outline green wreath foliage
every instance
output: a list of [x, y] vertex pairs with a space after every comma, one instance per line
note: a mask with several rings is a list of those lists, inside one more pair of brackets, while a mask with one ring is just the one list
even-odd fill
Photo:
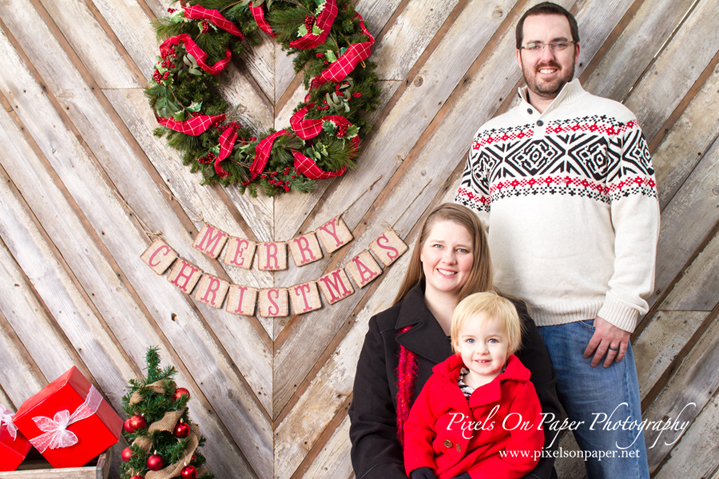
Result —
[[[196, 59], [186, 51], [183, 43], [178, 43], [166, 58], [158, 57], [153, 79], [149, 81], [145, 93], [157, 117], [184, 121], [198, 115], [227, 115], [225, 122], [210, 128], [198, 136], [192, 136], [161, 126], [154, 131], [156, 136], [165, 138], [169, 145], [181, 152], [183, 164], [202, 174], [203, 184], [237, 185], [243, 194], [246, 190], [255, 197], [260, 186], [265, 195], [272, 196], [291, 191], [310, 192], [317, 183], [294, 169], [293, 149], [313, 160], [322, 170], [330, 172], [355, 167], [352, 137], [365, 138], [370, 128], [364, 116], [377, 107], [380, 90], [375, 72], [376, 65], [368, 61], [361, 62], [350, 74], [338, 83], [328, 82], [318, 88], [311, 88], [307, 99], [296, 106], [295, 112], [312, 103], [305, 119], [317, 119], [332, 115], [344, 116], [351, 124], [349, 128], [339, 128], [332, 122], [326, 120], [321, 134], [309, 140], [303, 140], [286, 128], [291, 134], [276, 137], [263, 173], [253, 179], [250, 170], [254, 160], [256, 146], [265, 137], [275, 132], [256, 133], [239, 125], [238, 106], [231, 107], [218, 93], [219, 78], [198, 67]], [[340, 58], [350, 45], [369, 41], [360, 26], [360, 21], [350, 0], [337, 0], [338, 13], [325, 42], [314, 49], [300, 50], [290, 48], [289, 43], [307, 33], [309, 28], [318, 29], [312, 21], [325, 5], [325, 0], [257, 0], [251, 5], [264, 7], [266, 19], [282, 48], [294, 57], [294, 71], [303, 73], [304, 86], [309, 89], [311, 80]], [[218, 11], [228, 20], [234, 23], [245, 36], [244, 40], [221, 29], [206, 20], [191, 20], [184, 16], [182, 9], [169, 9], [169, 16], [156, 20], [154, 24], [159, 41], [182, 34], [188, 34], [208, 56], [206, 63], [212, 65], [225, 58], [227, 48], [236, 56], [240, 55], [245, 41], [255, 46], [262, 41], [257, 24], [250, 10], [250, 0], [193, 0], [186, 3]], [[225, 128], [238, 125], [238, 139], [228, 157], [219, 164], [226, 175], [219, 174], [214, 167], [214, 160], [220, 153], [219, 138]]]

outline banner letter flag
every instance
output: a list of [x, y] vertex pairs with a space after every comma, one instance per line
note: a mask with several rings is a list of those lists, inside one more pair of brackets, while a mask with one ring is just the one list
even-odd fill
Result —
[[213, 259], [218, 257], [228, 237], [226, 233], [209, 224], [205, 224], [193, 242], [193, 247], [199, 250]]
[[316, 233], [323, 246], [328, 253], [332, 253], [344, 245], [352, 241], [353, 237], [343, 220], [339, 216], [332, 219], [318, 228]]
[[289, 245], [293, 260], [296, 266], [300, 267], [318, 260], [322, 258], [323, 256], [319, 243], [315, 234], [311, 232], [297, 237], [289, 241]]
[[408, 247], [392, 229], [388, 229], [374, 241], [370, 244], [369, 248], [382, 263], [386, 267], [390, 266], [394, 261], [407, 251]]
[[361, 288], [368, 284], [382, 273], [382, 269], [377, 263], [367, 249], [359, 254], [344, 265], [345, 269], [355, 283]]
[[203, 272], [198, 267], [184, 259], [180, 258], [172, 268], [168, 276], [168, 281], [178, 287], [180, 290], [189, 295], [200, 278]]
[[288, 296], [288, 290], [285, 288], [272, 288], [268, 289], [262, 289], [259, 293], [259, 315], [263, 317], [283, 317], [289, 315]]
[[331, 304], [341, 300], [354, 293], [354, 290], [345, 272], [342, 267], [319, 278], [318, 283], [319, 288], [328, 303]]
[[155, 273], [159, 275], [163, 274], [167, 269], [177, 258], [178, 254], [163, 241], [157, 238], [141, 256], [141, 259], [147, 264], [148, 264]]
[[311, 281], [309, 282], [293, 286], [289, 288], [289, 292], [292, 305], [293, 314], [302, 314], [319, 309], [322, 307], [316, 282]]
[[244, 269], [250, 269], [252, 265], [252, 261], [257, 244], [254, 242], [249, 240], [236, 237], [230, 237], [226, 251], [223, 260], [224, 263], [230, 265], [237, 266]]
[[258, 254], [258, 269], [264, 271], [274, 271], [287, 269], [287, 245], [283, 242], [269, 242], [265, 243], [259, 243], [257, 248]]
[[195, 299], [216, 308], [221, 308], [229, 287], [229, 282], [208, 274], [203, 274], [195, 295]]
[[258, 290], [254, 288], [232, 284], [229, 289], [228, 299], [226, 307], [226, 311], [233, 314], [248, 316], [253, 316], [255, 309], [258, 294]]

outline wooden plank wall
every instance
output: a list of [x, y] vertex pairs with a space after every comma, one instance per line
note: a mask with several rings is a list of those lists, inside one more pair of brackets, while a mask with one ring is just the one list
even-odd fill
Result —
[[[357, 169], [304, 195], [286, 195], [276, 199], [242, 197], [235, 189], [206, 188], [180, 164], [176, 153], [151, 134], [156, 124], [141, 92], [152, 72], [157, 45], [150, 22], [168, 8], [159, 0], [3, 0], [0, 5], [0, 267], [0, 402], [12, 409], [72, 365], [78, 365], [119, 412], [126, 382], [142, 373], [146, 347], [159, 344], [165, 361], [178, 367], [178, 382], [192, 390], [191, 414], [208, 440], [205, 451], [210, 469], [220, 478], [351, 478], [347, 416], [355, 367], [369, 317], [390, 305], [406, 266], [407, 254], [376, 281], [341, 302], [303, 316], [276, 319], [237, 317], [194, 301], [149, 269], [138, 257], [157, 235], [200, 268], [236, 283], [258, 287], [295, 285], [334, 269], [367, 247], [389, 224], [411, 245], [420, 219], [429, 208], [453, 197], [471, 138], [481, 123], [510, 107], [522, 77], [514, 62], [514, 23], [533, 0], [357, 0], [357, 8], [378, 40], [373, 50], [382, 88], [381, 102]], [[689, 426], [681, 433], [648, 434], [650, 468], [655, 478], [719, 478], [719, 319], [719, 0], [561, 0], [578, 18], [583, 42], [578, 74], [588, 91], [622, 101], [638, 115], [653, 154], [663, 212], [655, 289], [650, 309], [633, 337], [645, 418], [681, 417]], [[203, 223], [211, 223], [233, 235], [258, 241], [283, 240], [314, 229], [340, 212], [356, 239], [319, 262], [275, 274], [229, 267], [201, 255], [190, 246]], [[243, 122], [259, 130], [284, 126], [304, 91], [285, 54], [268, 40], [233, 63], [221, 89], [231, 103], [242, 103]], [[562, 478], [583, 478], [580, 461], [562, 460], [556, 464]], [[562, 448], [576, 447], [570, 437], [562, 438]], [[111, 477], [119, 476], [117, 451]]]

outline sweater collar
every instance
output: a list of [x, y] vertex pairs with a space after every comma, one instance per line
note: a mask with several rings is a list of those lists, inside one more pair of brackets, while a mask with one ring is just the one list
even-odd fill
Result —
[[395, 330], [401, 330], [408, 326], [413, 326], [409, 330], [396, 336], [397, 343], [435, 363], [440, 363], [452, 354], [451, 345], [436, 319], [427, 307], [424, 298], [424, 284], [420, 282], [410, 290], [401, 302], [399, 314], [395, 324]]
[[[575, 78], [570, 82], [566, 84], [548, 107], [541, 114], [545, 115], [556, 109], [563, 104], [569, 104], [574, 102], [588, 93], [580, 85], [579, 79]], [[526, 86], [519, 88], [518, 95], [527, 107], [532, 107], [528, 100], [528, 87]]]

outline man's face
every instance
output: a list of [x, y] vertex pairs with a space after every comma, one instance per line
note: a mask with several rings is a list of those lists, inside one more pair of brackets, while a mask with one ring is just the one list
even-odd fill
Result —
[[[536, 52], [531, 52], [520, 48], [516, 52], [517, 61], [522, 70], [526, 84], [531, 92], [545, 99], [553, 99], [560, 92], [564, 85], [573, 79], [575, 65], [578, 59], [579, 45], [570, 44], [564, 51], [554, 51], [548, 46], [541, 48]], [[565, 41], [573, 41], [568, 20], [563, 15], [533, 15], [526, 18], [523, 27], [523, 46], [532, 43], [547, 43]]]

